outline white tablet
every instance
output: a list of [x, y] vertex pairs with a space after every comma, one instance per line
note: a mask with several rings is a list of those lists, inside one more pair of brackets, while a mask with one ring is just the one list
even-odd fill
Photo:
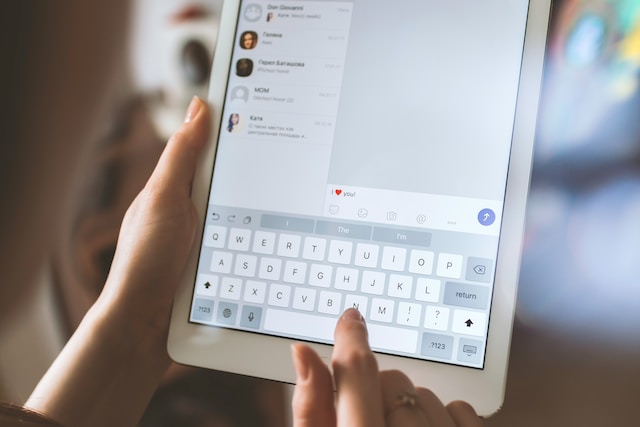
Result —
[[171, 357], [181, 363], [289, 382], [295, 379], [290, 353], [291, 342], [308, 342], [329, 360], [335, 322], [347, 306], [359, 309], [367, 321], [372, 346], [382, 369], [396, 368], [405, 371], [417, 385], [431, 388], [445, 402], [460, 398], [471, 403], [481, 415], [491, 414], [500, 407], [503, 397], [515, 302], [525, 210], [550, 0], [327, 0], [229, 0], [224, 3], [208, 98], [214, 110], [214, 135], [200, 161], [192, 195], [202, 220], [199, 239], [174, 307], [168, 346]]

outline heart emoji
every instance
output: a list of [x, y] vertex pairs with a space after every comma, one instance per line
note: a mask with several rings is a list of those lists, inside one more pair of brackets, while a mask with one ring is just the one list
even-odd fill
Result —
[[335, 192], [335, 194], [339, 196], [342, 192], [342, 190], [340, 189], [336, 189]]

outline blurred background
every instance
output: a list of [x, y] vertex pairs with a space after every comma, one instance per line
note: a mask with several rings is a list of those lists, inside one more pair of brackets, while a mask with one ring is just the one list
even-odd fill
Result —
[[[538, 125], [534, 168], [506, 398], [503, 409], [485, 422], [487, 426], [636, 426], [640, 383], [640, 0], [556, 0], [553, 8]], [[111, 119], [84, 173], [87, 179], [77, 185], [75, 201], [48, 270], [43, 272], [40, 293], [8, 328], [0, 331], [0, 399], [21, 403], [26, 397], [100, 291], [110, 264], [122, 215], [150, 173], [169, 134], [179, 125], [192, 94], [206, 96], [208, 73], [216, 38], [221, 1], [135, 0], [128, 68], [121, 78], [121, 90], [112, 109]], [[174, 367], [146, 413], [141, 426], [280, 426], [288, 424], [290, 387], [267, 381], [207, 371]]]
[[503, 410], [488, 421], [487, 426], [638, 425], [637, 404], [640, 390], [640, 0], [556, 0], [553, 7], [538, 124], [532, 181], [507, 391]]

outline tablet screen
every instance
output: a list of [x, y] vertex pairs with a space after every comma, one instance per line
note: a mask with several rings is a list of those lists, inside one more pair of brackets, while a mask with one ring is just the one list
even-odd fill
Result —
[[322, 343], [332, 343], [337, 317], [348, 307], [356, 307], [367, 320], [372, 348], [377, 352], [479, 368], [483, 367], [511, 146], [528, 7], [528, 0], [306, 1], [247, 1], [241, 2], [202, 242], [189, 320], [193, 323]]

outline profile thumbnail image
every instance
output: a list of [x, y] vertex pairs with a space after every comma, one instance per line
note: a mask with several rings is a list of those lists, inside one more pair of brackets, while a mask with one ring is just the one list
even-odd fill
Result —
[[239, 114], [237, 113], [231, 113], [228, 118], [227, 124], [226, 128], [229, 133], [238, 133], [241, 129], [241, 118]]
[[241, 34], [240, 39], [240, 48], [248, 50], [253, 49], [257, 46], [258, 40], [258, 34], [254, 31], [246, 31]]
[[240, 77], [247, 77], [251, 75], [253, 70], [253, 61], [250, 59], [246, 58], [242, 58], [237, 61], [236, 66], [236, 75]]
[[257, 22], [262, 16], [262, 6], [258, 4], [254, 3], [247, 5], [245, 9], [244, 10], [244, 18], [249, 22]]

